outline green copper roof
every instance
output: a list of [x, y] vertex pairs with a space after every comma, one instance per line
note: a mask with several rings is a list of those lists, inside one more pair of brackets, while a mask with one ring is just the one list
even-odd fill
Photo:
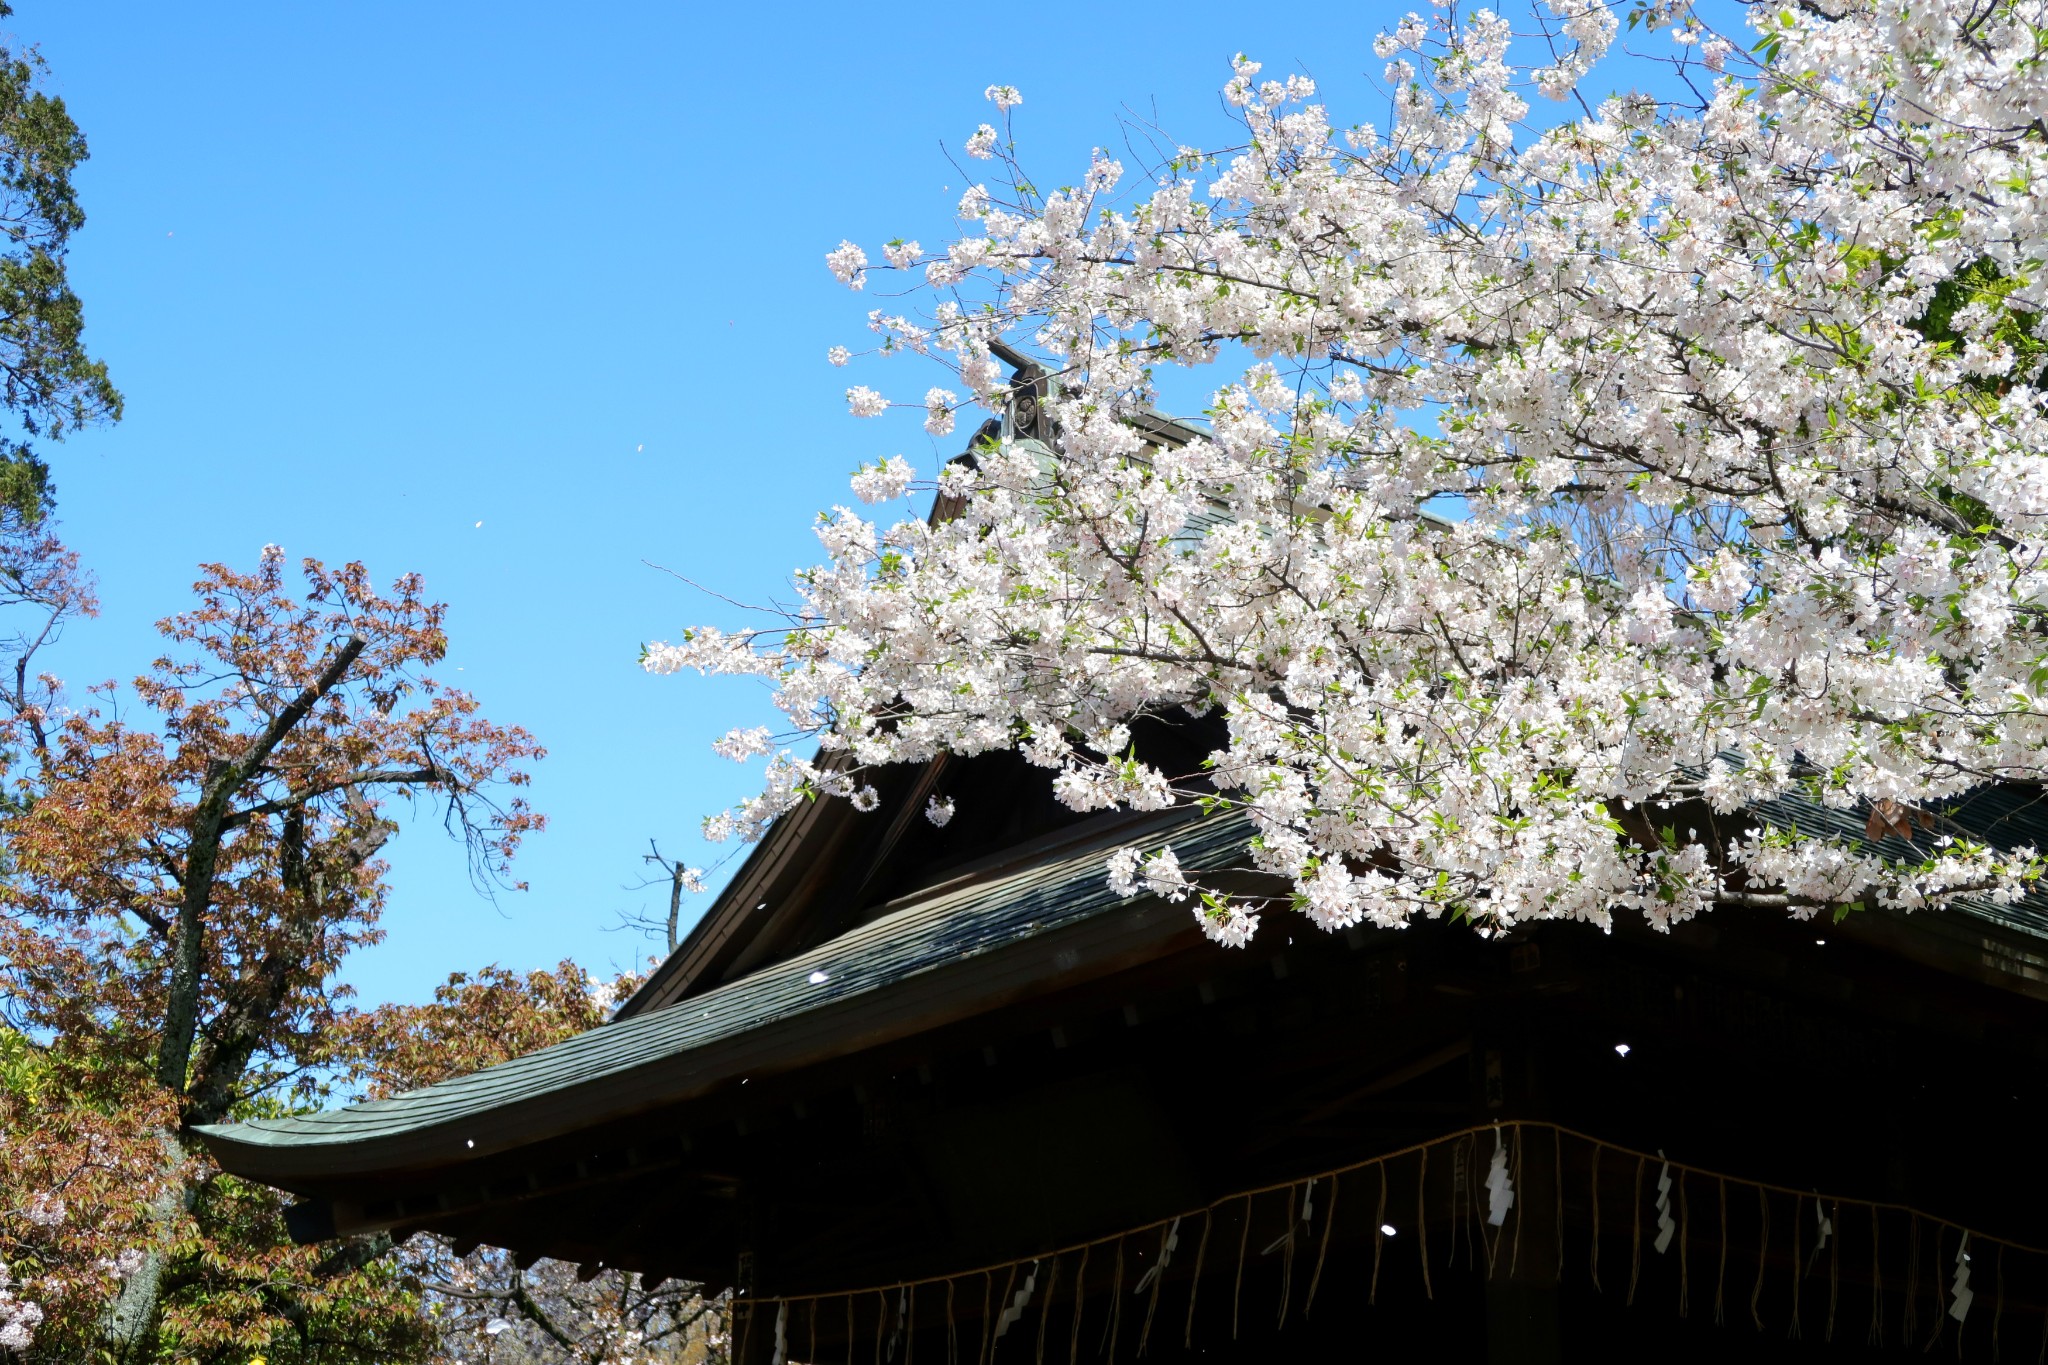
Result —
[[[1952, 832], [2006, 850], [2024, 846], [2048, 850], [2048, 805], [2040, 788], [2029, 785], [1994, 784], [1980, 787], [1952, 801], [1927, 803], [1954, 825]], [[1900, 859], [1926, 854], [1925, 835], [1917, 846], [1889, 837], [1872, 846], [1865, 836], [1866, 809], [1832, 809], [1807, 799], [1789, 796], [1758, 804], [1753, 810], [1768, 823], [1810, 834], [1836, 838], [1858, 849], [1875, 851]], [[1953, 910], [2035, 937], [2048, 938], [2048, 894], [2039, 886], [2012, 904], [1999, 905], [1983, 899], [1965, 898], [1952, 903]]]
[[[450, 1131], [452, 1147], [478, 1154], [512, 1144], [496, 1141], [501, 1126], [481, 1121], [511, 1104], [584, 1088], [601, 1088], [604, 1082], [771, 1024], [879, 992], [1150, 898], [1120, 898], [1106, 884], [1105, 853], [1127, 842], [1153, 849], [1170, 841], [1183, 866], [1194, 869], [1222, 868], [1241, 850], [1250, 828], [1242, 817], [1215, 817], [1190, 824], [1183, 820], [1127, 827], [1056, 857], [921, 898], [797, 956], [671, 1006], [615, 1022], [512, 1061], [418, 1090], [337, 1110], [198, 1129], [225, 1166], [237, 1168], [236, 1153], [375, 1143], [436, 1128]], [[609, 1113], [601, 1099], [583, 1117], [594, 1122]]]

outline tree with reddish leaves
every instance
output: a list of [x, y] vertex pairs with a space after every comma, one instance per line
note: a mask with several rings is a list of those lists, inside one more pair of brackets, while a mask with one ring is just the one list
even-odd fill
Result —
[[[90, 581], [47, 529], [19, 527], [0, 549], [0, 605], [28, 622], [13, 638], [0, 712], [8, 785], [0, 823], [0, 993], [10, 1045], [52, 1082], [32, 1109], [11, 1092], [0, 1139], [15, 1147], [61, 1129], [55, 1105], [125, 1128], [96, 1150], [145, 1174], [115, 1206], [85, 1200], [76, 1214], [103, 1224], [101, 1255], [122, 1284], [110, 1301], [91, 1302], [94, 1278], [66, 1265], [40, 1279], [67, 1286], [69, 1297], [43, 1302], [39, 1350], [72, 1351], [92, 1340], [115, 1359], [147, 1360], [172, 1341], [183, 1358], [262, 1347], [296, 1336], [299, 1359], [405, 1358], [426, 1348], [407, 1277], [370, 1247], [319, 1255], [286, 1245], [273, 1193], [241, 1186], [187, 1153], [180, 1135], [188, 1126], [315, 1103], [350, 1071], [351, 1008], [336, 972], [350, 950], [375, 942], [386, 890], [380, 852], [406, 815], [434, 812], [466, 847], [480, 883], [506, 885], [519, 841], [543, 823], [518, 795], [542, 750], [525, 731], [486, 720], [475, 699], [432, 678], [446, 651], [445, 612], [410, 574], [382, 592], [359, 563], [333, 568], [306, 559], [290, 574], [283, 551], [268, 546], [253, 572], [205, 565], [192, 609], [158, 623], [166, 650], [129, 688], [101, 684], [75, 705], [38, 663], [67, 623], [94, 610]], [[17, 1282], [29, 1286], [52, 1241], [17, 1232], [8, 1223]], [[151, 1199], [149, 1182], [172, 1168], [188, 1172]]]

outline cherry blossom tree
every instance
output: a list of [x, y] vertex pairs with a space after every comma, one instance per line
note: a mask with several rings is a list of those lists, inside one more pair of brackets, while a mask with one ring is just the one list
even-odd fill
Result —
[[732, 1356], [726, 1299], [704, 1296], [700, 1284], [681, 1281], [652, 1282], [635, 1273], [609, 1270], [587, 1280], [575, 1264], [545, 1259], [522, 1271], [507, 1252], [481, 1247], [459, 1257], [443, 1239], [421, 1236], [405, 1248], [405, 1260], [421, 1280], [439, 1340], [436, 1365], [724, 1365]]
[[[1329, 928], [1462, 915], [1488, 934], [1529, 920], [1643, 914], [1661, 928], [1729, 902], [1794, 912], [2014, 897], [2042, 870], [2036, 850], [1983, 847], [1945, 819], [1942, 803], [1981, 784], [2040, 782], [2048, 749], [2048, 442], [2037, 319], [2048, 291], [2048, 79], [2041, 0], [1826, 0], [1749, 8], [1746, 32], [1721, 30], [1685, 4], [1553, 0], [1524, 17], [1443, 1], [1379, 36], [1388, 104], [1375, 120], [1338, 125], [1310, 80], [1237, 57], [1221, 93], [1238, 120], [1222, 146], [1167, 148], [1136, 177], [1104, 150], [1065, 188], [1040, 190], [1014, 150], [1024, 96], [1003, 85], [963, 150], [991, 171], [960, 200], [961, 234], [941, 250], [842, 243], [825, 262], [854, 291], [901, 281], [904, 300], [870, 314], [882, 351], [946, 370], [922, 395], [850, 388], [855, 417], [910, 406], [941, 436], [972, 403], [1004, 419], [925, 483], [900, 456], [873, 461], [852, 482], [867, 502], [936, 488], [946, 515], [882, 526], [842, 506], [818, 524], [824, 552], [788, 617], [648, 646], [644, 666], [765, 677], [790, 725], [759, 796], [707, 822], [711, 836], [751, 838], [798, 801], [822, 795], [873, 805], [873, 767], [1009, 748], [1041, 766], [1076, 811], [1205, 802], [1249, 812], [1249, 860], [1286, 891], [1248, 900], [1190, 882], [1167, 845], [1125, 850], [1111, 879], [1187, 899], [1214, 938], [1241, 944], [1278, 904]], [[1165, 771], [1132, 740], [1140, 717], [1206, 716], [1218, 735], [1201, 771]], [[1175, 369], [1216, 372], [1205, 423], [1184, 440], [1146, 419]], [[1836, 838], [1751, 813], [1783, 797], [1854, 812], [1869, 838]], [[1595, 93], [1644, 69], [1612, 52], [1623, 23], [1661, 46], [1654, 88]], [[719, 746], [738, 757], [770, 746], [740, 731]], [[1016, 414], [1029, 402], [1053, 420], [1035, 433]]]

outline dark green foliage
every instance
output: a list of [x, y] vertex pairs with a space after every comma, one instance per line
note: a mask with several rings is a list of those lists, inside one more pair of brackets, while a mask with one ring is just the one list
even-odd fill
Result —
[[[70, 237], [85, 223], [72, 182], [73, 171], [88, 157], [86, 142], [62, 102], [37, 88], [45, 66], [33, 47], [16, 50], [0, 38], [0, 399], [12, 430], [0, 431], [0, 512], [33, 522], [48, 508], [52, 491], [37, 441], [59, 440], [79, 425], [119, 419], [123, 402], [101, 362], [90, 357], [83, 346], [83, 308], [67, 277], [65, 257]], [[0, 1], [0, 20], [12, 12]]]
[[[1952, 325], [1956, 313], [1970, 304], [1983, 304], [1999, 318], [1993, 336], [2012, 349], [2015, 360], [2010, 374], [2024, 382], [2035, 383], [2035, 370], [2048, 355], [2048, 340], [2036, 336], [2037, 315], [2010, 306], [2006, 299], [2018, 282], [2005, 277], [1991, 261], [1979, 259], [1938, 284], [1924, 314], [1914, 326], [1931, 341], [1960, 351], [1964, 340]], [[2004, 378], [1976, 381], [1985, 392], [2002, 392], [2012, 381]]]

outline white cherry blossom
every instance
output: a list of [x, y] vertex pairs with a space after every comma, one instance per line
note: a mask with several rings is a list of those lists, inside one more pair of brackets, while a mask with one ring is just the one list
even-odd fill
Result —
[[955, 427], [958, 396], [953, 391], [935, 386], [927, 390], [924, 400], [927, 415], [924, 424], [927, 432], [935, 436], [943, 436], [951, 433]]
[[[1527, 920], [1641, 914], [1660, 929], [1729, 902], [1790, 911], [2011, 900], [2041, 871], [2036, 850], [1982, 848], [1942, 816], [1951, 799], [1987, 783], [2048, 780], [2048, 350], [2033, 321], [2048, 305], [2048, 67], [2035, 51], [2048, 0], [1992, 0], [1970, 9], [1870, 0], [1749, 11], [1754, 33], [1722, 35], [1680, 4], [1645, 12], [1701, 95], [1674, 105], [1596, 71], [1617, 38], [1616, 10], [1599, 0], [1543, 0], [1544, 37], [1521, 53], [1504, 17], [1442, 5], [1385, 35], [1392, 116], [1338, 127], [1309, 84], [1238, 56], [1222, 89], [1237, 132], [1131, 176], [1099, 153], [1069, 190], [975, 185], [961, 203], [962, 232], [926, 265], [927, 305], [875, 321], [890, 353], [949, 364], [969, 402], [1014, 414], [1011, 357], [1035, 354], [1050, 373], [1031, 388], [1058, 437], [988, 442], [940, 474], [949, 517], [878, 525], [840, 508], [817, 527], [827, 561], [801, 575], [794, 613], [739, 637], [703, 630], [647, 649], [647, 668], [761, 675], [811, 758], [777, 752], [760, 795], [707, 823], [707, 834], [747, 838], [813, 796], [872, 801], [867, 768], [1013, 748], [1077, 811], [1215, 803], [1249, 816], [1248, 863], [1281, 889], [1259, 901], [1204, 888], [1158, 845], [1108, 860], [1116, 889], [1186, 897], [1211, 938], [1242, 944], [1265, 914], [1290, 905], [1326, 929], [1459, 915], [1489, 933]], [[1129, 746], [1134, 717], [1211, 717], [1218, 736], [1203, 773], [1160, 772]], [[1205, 423], [1165, 440], [1150, 413], [1170, 367], [1214, 374]], [[1832, 836], [1755, 813], [1783, 799], [1848, 812], [1869, 839]], [[867, 255], [849, 242], [827, 257], [836, 276], [859, 288]], [[955, 392], [933, 387], [924, 406], [950, 429]], [[849, 408], [874, 416], [889, 400], [858, 387]], [[1530, 123], [1528, 89], [1565, 103]]]
[[904, 495], [915, 476], [914, 468], [899, 454], [877, 464], [864, 466], [853, 475], [850, 481], [852, 490], [863, 503], [872, 504], [892, 500]]
[[736, 762], [745, 760], [756, 755], [768, 753], [771, 749], [772, 732], [765, 725], [748, 728], [735, 728], [713, 743], [713, 750], [720, 756]]
[[26, 1353], [33, 1343], [36, 1330], [42, 1323], [45, 1313], [38, 1303], [16, 1294], [17, 1286], [7, 1263], [0, 1260], [0, 1350]]
[[868, 259], [863, 249], [849, 240], [841, 242], [840, 246], [827, 254], [826, 263], [835, 278], [855, 289], [863, 287]]

